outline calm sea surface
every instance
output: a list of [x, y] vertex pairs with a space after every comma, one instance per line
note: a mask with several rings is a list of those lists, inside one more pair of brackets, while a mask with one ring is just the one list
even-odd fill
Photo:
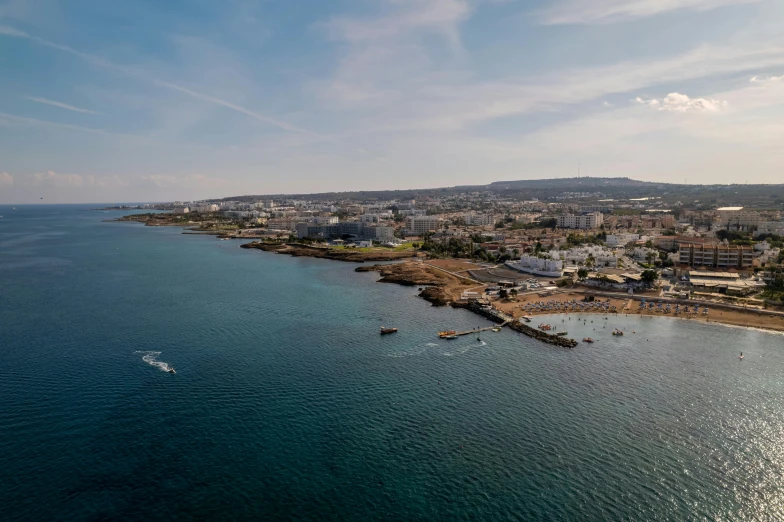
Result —
[[[374, 283], [377, 275], [354, 273], [355, 265], [241, 250], [238, 242], [181, 234], [181, 229], [101, 222], [123, 214], [73, 206], [0, 206], [0, 471], [1, 520], [189, 520], [196, 519], [427, 520], [784, 520], [784, 336], [769, 333], [668, 319], [585, 317], [588, 321], [549, 319], [577, 339], [591, 334], [598, 342], [569, 351], [544, 345], [508, 330], [444, 342], [435, 338], [438, 329], [468, 329], [489, 323], [466, 311], [432, 307], [415, 297], [416, 289]], [[396, 335], [379, 337], [380, 325], [400, 327]], [[609, 335], [614, 326], [628, 331], [621, 339]]]

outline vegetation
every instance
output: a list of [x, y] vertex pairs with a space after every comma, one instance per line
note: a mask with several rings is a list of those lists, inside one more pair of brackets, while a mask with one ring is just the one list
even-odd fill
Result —
[[652, 285], [658, 278], [658, 273], [654, 270], [644, 270], [641, 275], [641, 279], [645, 284]]

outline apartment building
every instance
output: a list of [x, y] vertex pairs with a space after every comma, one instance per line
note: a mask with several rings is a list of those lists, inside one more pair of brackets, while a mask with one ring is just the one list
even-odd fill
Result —
[[467, 225], [474, 226], [482, 226], [493, 225], [496, 223], [496, 219], [495, 215], [489, 214], [484, 214], [466, 213], [464, 215], [464, 219]]
[[606, 240], [606, 244], [610, 247], [624, 246], [628, 243], [638, 241], [640, 238], [639, 234], [627, 233], [629, 234], [617, 234], [607, 235]]
[[314, 238], [339, 238], [343, 236], [352, 236], [358, 239], [376, 240], [382, 242], [394, 240], [394, 227], [388, 226], [371, 226], [365, 223], [353, 222], [341, 222], [332, 224], [302, 223], [296, 224], [297, 238], [309, 237]]
[[418, 235], [424, 234], [424, 233], [438, 230], [441, 224], [441, 219], [437, 216], [410, 216], [406, 218], [405, 225], [406, 230], [409, 234]]
[[718, 222], [722, 227], [741, 230], [748, 230], [757, 228], [762, 221], [760, 213], [755, 211], [744, 211], [742, 207], [723, 207], [716, 210], [716, 214]]
[[589, 213], [581, 215], [567, 214], [557, 216], [557, 225], [559, 228], [580, 229], [587, 230], [597, 228], [604, 223], [603, 214], [599, 213]]
[[753, 251], [752, 247], [703, 242], [701, 243], [682, 243], [679, 245], [678, 258], [680, 264], [692, 266], [700, 266], [718, 268], [733, 268], [742, 269], [751, 267], [753, 259]]

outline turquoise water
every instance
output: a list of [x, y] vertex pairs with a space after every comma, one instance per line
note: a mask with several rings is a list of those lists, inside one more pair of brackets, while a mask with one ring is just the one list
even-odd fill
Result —
[[[509, 330], [443, 342], [435, 337], [440, 328], [468, 329], [489, 323], [466, 311], [431, 307], [415, 296], [417, 289], [374, 283], [376, 275], [353, 273], [355, 265], [242, 250], [236, 242], [180, 234], [180, 230], [101, 221], [123, 214], [72, 206], [0, 207], [0, 369], [0, 512], [3, 520], [323, 519], [327, 520], [783, 520], [782, 466], [784, 462], [784, 336], [770, 333], [666, 319], [584, 317], [563, 323], [573, 337], [593, 336], [598, 342], [569, 351], [543, 345]], [[378, 336], [380, 325], [400, 327], [398, 334]], [[616, 326], [628, 331], [621, 339], [608, 334]], [[162, 371], [163, 364], [175, 367], [176, 376]]]

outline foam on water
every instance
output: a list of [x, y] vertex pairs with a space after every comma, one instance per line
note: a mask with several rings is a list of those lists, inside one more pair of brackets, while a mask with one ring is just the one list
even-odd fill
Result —
[[155, 351], [136, 351], [135, 354], [143, 354], [142, 360], [150, 365], [158, 368], [164, 372], [168, 372], [172, 369], [167, 363], [157, 360], [157, 356], [161, 354], [161, 352]]

